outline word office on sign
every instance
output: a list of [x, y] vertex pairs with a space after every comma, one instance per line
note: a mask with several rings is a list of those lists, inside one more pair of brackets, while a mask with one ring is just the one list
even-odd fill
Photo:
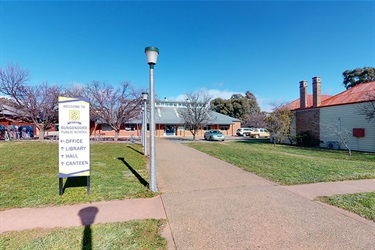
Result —
[[60, 196], [63, 192], [63, 178], [67, 178], [87, 176], [87, 193], [90, 194], [90, 137], [89, 100], [86, 98], [79, 98], [59, 97], [59, 184]]

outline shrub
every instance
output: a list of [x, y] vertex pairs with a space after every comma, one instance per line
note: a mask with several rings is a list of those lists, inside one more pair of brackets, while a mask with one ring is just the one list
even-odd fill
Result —
[[320, 140], [310, 131], [304, 131], [302, 132], [301, 132], [297, 135], [296, 140], [297, 145], [305, 147], [312, 147], [319, 146], [320, 142]]

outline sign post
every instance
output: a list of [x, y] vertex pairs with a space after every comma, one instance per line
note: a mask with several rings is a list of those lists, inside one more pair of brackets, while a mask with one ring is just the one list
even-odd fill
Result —
[[79, 98], [59, 97], [59, 194], [63, 195], [63, 178], [87, 176], [87, 194], [90, 194], [90, 123], [89, 102], [89, 98]]

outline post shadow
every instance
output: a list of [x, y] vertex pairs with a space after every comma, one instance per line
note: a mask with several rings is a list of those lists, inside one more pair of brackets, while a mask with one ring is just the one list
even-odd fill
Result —
[[143, 155], [144, 153], [136, 149], [131, 146], [128, 145], [127, 147], [140, 154]]
[[82, 243], [82, 250], [91, 250], [92, 248], [92, 234], [91, 225], [94, 221], [97, 213], [99, 211], [97, 207], [88, 207], [81, 209], [78, 213], [81, 219], [81, 224], [85, 226], [83, 234]]
[[123, 157], [119, 158], [118, 159], [122, 161], [134, 175], [139, 181], [141, 184], [148, 188], [149, 188], [149, 184], [142, 176], [137, 173], [137, 171], [132, 168], [126, 161]]

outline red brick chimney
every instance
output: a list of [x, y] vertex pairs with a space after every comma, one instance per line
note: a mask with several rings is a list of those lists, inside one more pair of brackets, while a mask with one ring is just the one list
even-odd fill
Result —
[[308, 105], [308, 101], [307, 86], [308, 84], [306, 80], [302, 80], [304, 81], [300, 81], [300, 108], [306, 108]]
[[313, 89], [313, 107], [317, 107], [321, 105], [321, 78], [317, 76], [312, 78], [313, 82], [312, 81]]

